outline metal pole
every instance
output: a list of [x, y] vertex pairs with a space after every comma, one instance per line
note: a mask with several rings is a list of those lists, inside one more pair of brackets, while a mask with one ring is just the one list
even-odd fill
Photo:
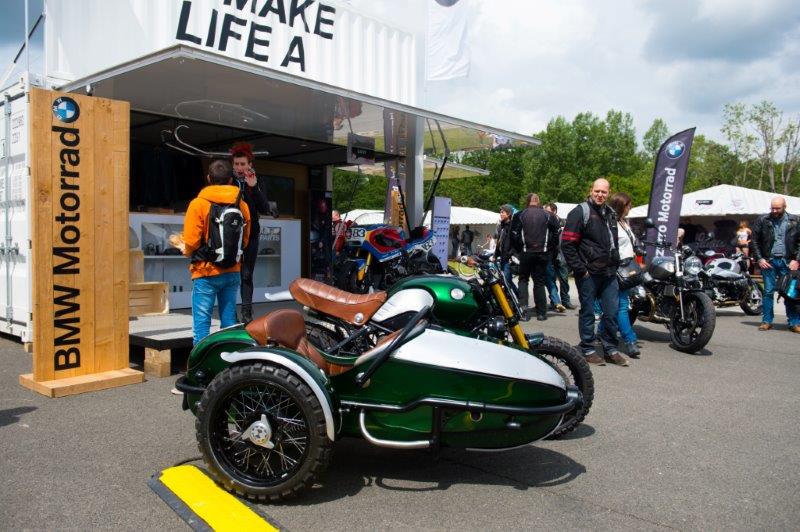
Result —
[[29, 41], [28, 23], [29, 19], [29, 4], [28, 0], [24, 0], [24, 20], [25, 42], [26, 64], [26, 79], [25, 90], [26, 94], [30, 92], [30, 64]]

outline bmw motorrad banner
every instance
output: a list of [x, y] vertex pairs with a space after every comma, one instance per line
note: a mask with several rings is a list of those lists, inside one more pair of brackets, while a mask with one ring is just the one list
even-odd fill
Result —
[[[683, 195], [689, 159], [695, 128], [691, 128], [676, 134], [665, 141], [660, 148], [657, 157], [654, 171], [648, 212], [648, 216], [655, 224], [655, 228], [648, 228], [647, 235], [647, 241], [676, 243]], [[647, 249], [648, 262], [656, 256], [673, 255], [669, 250], [649, 245]]]

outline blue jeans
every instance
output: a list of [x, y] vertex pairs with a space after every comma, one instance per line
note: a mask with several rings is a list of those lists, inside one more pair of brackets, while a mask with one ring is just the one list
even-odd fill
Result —
[[550, 304], [554, 306], [556, 305], [560, 305], [561, 301], [558, 288], [556, 284], [556, 278], [555, 269], [551, 260], [547, 265], [546, 272], [546, 281], [547, 289], [549, 294]]
[[222, 328], [236, 324], [236, 301], [240, 285], [240, 272], [230, 272], [214, 276], [197, 278], [193, 280], [192, 298], [193, 342], [194, 346], [209, 334], [212, 314], [215, 302], [219, 301], [219, 315]]
[[511, 267], [510, 260], [505, 260], [501, 259], [500, 264], [500, 268], [505, 278], [508, 287], [516, 293], [519, 291], [516, 285], [513, 281], [513, 277], [511, 271]]
[[596, 352], [595, 345], [596, 336], [595, 329], [595, 299], [598, 299], [602, 310], [602, 330], [599, 335], [604, 350], [607, 355], [617, 350], [617, 318], [619, 307], [618, 286], [616, 276], [590, 275], [576, 280], [580, 301], [579, 323], [580, 347], [585, 356]]
[[[774, 296], [777, 278], [781, 275], [788, 273], [789, 270], [787, 261], [782, 258], [779, 259], [773, 258], [768, 260], [773, 269], [763, 269], [761, 272], [764, 282], [764, 296], [763, 301], [762, 322], [772, 324], [774, 317]], [[789, 301], [785, 301], [788, 322], [790, 327], [800, 325], [800, 309], [796, 303]]]
[[[629, 312], [629, 290], [620, 290], [618, 298], [618, 310], [617, 317], [619, 333], [622, 340], [627, 343], [634, 343], [638, 340], [630, 321]], [[603, 321], [601, 321], [598, 327], [598, 333], [602, 335], [603, 329]]]

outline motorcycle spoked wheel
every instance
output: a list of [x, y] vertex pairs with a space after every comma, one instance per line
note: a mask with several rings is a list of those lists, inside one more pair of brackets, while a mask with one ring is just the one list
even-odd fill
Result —
[[[332, 445], [326, 434], [325, 418], [319, 401], [309, 387], [296, 376], [284, 369], [260, 363], [226, 368], [213, 379], [202, 396], [197, 412], [196, 429], [199, 448], [211, 473], [225, 489], [242, 497], [257, 501], [278, 501], [292, 498], [313, 484], [328, 466]], [[243, 438], [243, 433], [260, 421], [263, 429], [265, 419], [272, 433], [268, 441], [275, 445], [271, 450]]]
[[541, 344], [535, 348], [537, 354], [547, 362], [562, 375], [567, 385], [573, 385], [579, 388], [583, 396], [583, 404], [580, 409], [571, 412], [565, 416], [561, 425], [547, 439], [557, 439], [572, 431], [586, 418], [593, 402], [594, 392], [594, 382], [592, 373], [588, 363], [577, 349], [565, 342], [556, 338], [545, 336]]
[[685, 319], [681, 319], [680, 306], [675, 304], [669, 327], [671, 342], [670, 346], [679, 351], [689, 353], [694, 353], [702, 349], [710, 341], [715, 328], [716, 312], [712, 302], [706, 294], [699, 292], [690, 292], [683, 295]]
[[740, 303], [740, 306], [746, 315], [754, 316], [762, 314], [763, 302], [763, 293], [760, 286], [756, 282], [751, 280], [748, 288], [748, 292]]

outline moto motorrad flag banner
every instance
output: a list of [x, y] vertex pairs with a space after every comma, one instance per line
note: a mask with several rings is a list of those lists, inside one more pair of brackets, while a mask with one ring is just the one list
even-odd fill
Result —
[[468, 0], [428, 0], [428, 18], [426, 42], [426, 81], [439, 81], [468, 76], [470, 67], [470, 55], [468, 39], [468, 29], [469, 9]]
[[[668, 242], [676, 245], [682, 201], [689, 159], [695, 128], [691, 128], [676, 134], [666, 140], [659, 149], [654, 170], [648, 213], [648, 217], [654, 222], [656, 227], [647, 229], [647, 241]], [[648, 263], [655, 256], [673, 255], [669, 250], [648, 245], [647, 250]]]

